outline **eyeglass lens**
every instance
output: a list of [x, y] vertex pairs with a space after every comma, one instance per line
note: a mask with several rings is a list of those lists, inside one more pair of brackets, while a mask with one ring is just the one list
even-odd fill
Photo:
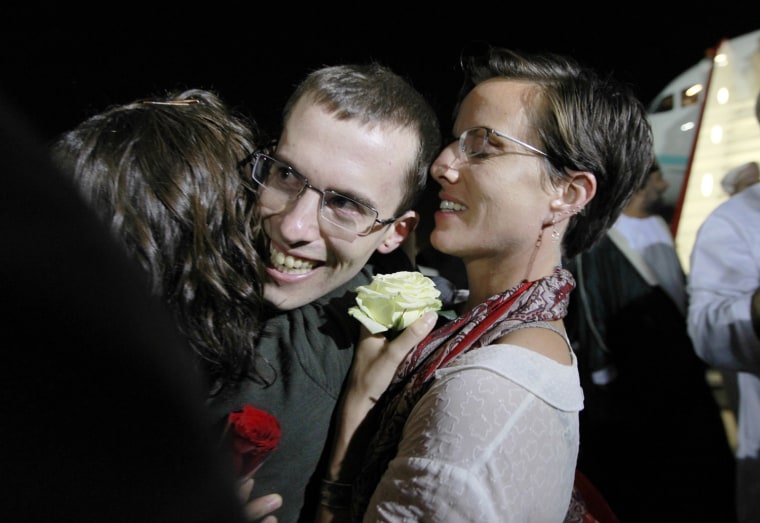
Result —
[[377, 219], [378, 215], [375, 210], [340, 193], [330, 190], [321, 190], [311, 185], [306, 178], [287, 164], [269, 156], [259, 153], [254, 156], [252, 173], [254, 180], [266, 190], [260, 191], [259, 196], [260, 202], [263, 207], [276, 212], [284, 210], [289, 203], [298, 199], [308, 187], [321, 195], [320, 215], [326, 221], [356, 234], [365, 234], [371, 231]]
[[493, 134], [501, 138], [512, 142], [541, 156], [548, 157], [546, 153], [527, 143], [513, 137], [507, 134], [493, 129], [482, 127], [477, 127], [465, 130], [460, 136], [459, 143], [459, 149], [466, 157], [470, 157], [492, 153], [497, 154], [499, 150], [495, 147], [490, 148], [494, 150], [489, 152], [489, 138]]
[[489, 134], [490, 134], [486, 128], [473, 128], [465, 131], [460, 135], [459, 145], [460, 151], [467, 157], [472, 157], [484, 153]]

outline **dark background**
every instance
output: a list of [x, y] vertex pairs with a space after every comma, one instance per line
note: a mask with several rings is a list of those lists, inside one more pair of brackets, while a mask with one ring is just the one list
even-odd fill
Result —
[[641, 100], [647, 104], [669, 81], [698, 61], [724, 38], [734, 37], [760, 28], [760, 4], [746, 3], [744, 7], [702, 14], [665, 12], [632, 4], [610, 4], [599, 12], [568, 5], [565, 13], [542, 2], [520, 7], [465, 0], [451, 6], [428, 9], [430, 14], [411, 14], [412, 2], [394, 8], [386, 4], [365, 4], [340, 10], [327, 4], [289, 5], [264, 8], [252, 2], [233, 7], [220, 3], [195, 6], [176, 4], [169, 8], [110, 3], [113, 14], [58, 7], [0, 8], [5, 28], [0, 34], [0, 90], [27, 115], [46, 140], [111, 104], [127, 102], [172, 88], [201, 87], [214, 89], [226, 100], [254, 118], [265, 130], [276, 131], [282, 105], [292, 89], [308, 70], [329, 63], [377, 60], [407, 76], [434, 103], [446, 132], [450, 127], [449, 115], [460, 80], [456, 67], [460, 49], [475, 38], [525, 51], [548, 50], [567, 54], [631, 84]]

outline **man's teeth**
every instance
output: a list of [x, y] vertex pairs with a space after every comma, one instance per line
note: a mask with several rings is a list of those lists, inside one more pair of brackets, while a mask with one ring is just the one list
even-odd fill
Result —
[[311, 271], [315, 267], [313, 263], [303, 259], [297, 259], [290, 255], [286, 255], [273, 247], [270, 247], [270, 262], [278, 271], [293, 274], [302, 274]]
[[466, 207], [457, 203], [449, 201], [443, 200], [440, 203], [439, 209], [446, 211], [446, 210], [457, 211], [465, 210]]

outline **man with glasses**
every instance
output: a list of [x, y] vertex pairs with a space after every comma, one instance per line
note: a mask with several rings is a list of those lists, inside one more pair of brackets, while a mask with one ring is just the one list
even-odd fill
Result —
[[367, 204], [355, 200], [348, 196], [332, 190], [321, 190], [310, 184], [306, 177], [301, 174], [288, 164], [260, 151], [251, 155], [249, 159], [252, 166], [252, 178], [260, 185], [259, 198], [261, 208], [277, 212], [281, 212], [301, 198], [307, 189], [313, 190], [321, 196], [319, 211], [320, 219], [324, 221], [319, 225], [332, 233], [330, 234], [350, 242], [357, 236], [366, 236], [372, 233], [376, 226], [384, 226], [392, 224], [397, 218], [382, 220], [378, 219], [378, 211]]
[[[327, 438], [331, 417], [351, 362], [360, 324], [350, 318], [346, 310], [354, 303], [354, 288], [369, 282], [373, 273], [412, 269], [412, 263], [399, 248], [413, 231], [419, 218], [413, 208], [425, 185], [428, 167], [441, 145], [437, 116], [426, 100], [403, 78], [380, 64], [326, 67], [310, 73], [286, 102], [280, 139], [269, 147], [254, 152], [243, 162], [257, 184], [264, 236], [263, 252], [269, 253], [264, 295], [269, 307], [257, 348], [256, 376], [244, 381], [237, 393], [214, 399], [212, 406], [220, 418], [248, 403], [275, 414], [282, 427], [282, 443], [255, 474], [254, 498], [273, 492], [283, 495], [283, 508], [274, 513], [280, 523], [297, 521], [303, 505], [303, 515], [313, 514], [315, 495], [309, 481], [318, 487], [321, 471], [318, 466]], [[378, 260], [398, 254], [405, 264], [376, 266]]]

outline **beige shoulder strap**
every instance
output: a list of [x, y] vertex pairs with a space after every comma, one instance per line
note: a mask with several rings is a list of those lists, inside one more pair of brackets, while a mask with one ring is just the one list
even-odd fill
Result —
[[528, 322], [516, 325], [509, 332], [525, 328], [544, 328], [553, 331], [564, 339], [570, 349], [572, 350], [572, 345], [569, 339], [565, 333], [550, 323], [545, 321], [536, 321], [532, 322]]

